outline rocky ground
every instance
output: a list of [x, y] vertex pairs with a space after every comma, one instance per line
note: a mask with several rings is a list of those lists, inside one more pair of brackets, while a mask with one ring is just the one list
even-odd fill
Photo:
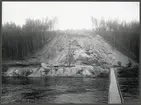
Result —
[[[34, 77], [53, 76], [77, 76], [75, 77], [82, 76], [88, 76], [92, 77], [101, 76], [108, 76], [109, 68], [113, 66], [121, 66], [125, 67], [129, 62], [129, 58], [118, 51], [110, 45], [99, 35], [94, 36], [94, 37], [90, 35], [79, 36], [77, 35], [75, 36], [60, 35], [53, 39], [51, 43], [47, 45], [40, 51], [36, 53], [34, 58], [29, 61], [36, 62], [41, 62], [41, 65], [37, 66], [19, 67], [9, 67], [7, 71], [3, 74], [6, 76], [19, 76]], [[68, 64], [68, 58], [70, 58], [71, 64], [76, 66], [72, 67], [63, 67]], [[130, 59], [133, 65], [137, 63]], [[48, 67], [52, 65], [56, 65], [56, 67], [50, 67]], [[64, 65], [61, 67], [57, 67], [59, 65]], [[69, 48], [69, 43], [70, 45], [70, 51]], [[70, 52], [69, 54], [67, 53]]]

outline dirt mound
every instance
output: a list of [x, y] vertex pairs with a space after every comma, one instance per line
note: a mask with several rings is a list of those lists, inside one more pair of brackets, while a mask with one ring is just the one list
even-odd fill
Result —
[[[68, 59], [70, 56], [67, 55], [71, 54], [71, 59], [71, 63], [76, 64], [100, 65], [104, 64], [108, 64], [109, 66], [116, 65], [117, 65], [117, 62], [121, 62], [121, 65], [124, 66], [129, 62], [129, 58], [124, 55], [118, 51], [106, 42], [100, 35], [95, 35], [97, 36], [93, 37], [89, 35], [84, 37], [80, 36], [75, 36], [68, 38], [64, 36], [66, 35], [60, 35], [56, 37], [55, 37], [50, 44], [45, 46], [41, 51], [36, 54], [37, 57], [40, 62], [44, 62], [44, 63], [60, 65], [61, 64], [66, 64], [68, 63]], [[69, 48], [69, 43], [70, 45], [70, 51]]]

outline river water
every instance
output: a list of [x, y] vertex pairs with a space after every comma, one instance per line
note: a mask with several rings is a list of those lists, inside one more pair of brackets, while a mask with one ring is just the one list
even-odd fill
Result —
[[[99, 78], [101, 77], [95, 78], [82, 78], [60, 77], [56, 77], [36, 78], [19, 78], [3, 77], [2, 80], [2, 93], [1, 102], [2, 104], [7, 103], [39, 103], [37, 104], [46, 103], [80, 103], [99, 104], [107, 104], [108, 102], [108, 95], [109, 79], [107, 78]], [[139, 79], [137, 78], [121, 78], [121, 76], [118, 80], [123, 98], [125, 103], [129, 103], [127, 104], [134, 103], [139, 103]]]
[[140, 94], [139, 87], [139, 78], [134, 77], [130, 78], [132, 77], [118, 77], [118, 81], [121, 91], [124, 101], [124, 103], [129, 104], [138, 104], [140, 103], [139, 99], [140, 101], [139, 92]]
[[57, 77], [37, 78], [9, 78], [3, 77], [2, 80], [2, 96], [1, 100], [2, 104], [7, 103], [39, 103], [37, 104], [46, 103], [81, 103], [100, 104], [105, 103], [105, 105], [108, 101], [108, 95], [109, 79], [107, 78], [81, 78], [61, 77]]

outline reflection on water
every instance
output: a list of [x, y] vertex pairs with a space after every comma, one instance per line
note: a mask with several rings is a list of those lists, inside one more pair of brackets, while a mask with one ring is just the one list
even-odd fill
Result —
[[107, 103], [108, 97], [108, 89], [109, 83], [108, 78], [79, 78], [59, 77], [48, 77], [46, 78], [3, 78], [2, 92], [2, 103], [28, 103], [26, 102], [33, 103], [89, 103], [94, 104], [99, 103]]
[[121, 91], [122, 94], [124, 99], [124, 102], [130, 104], [131, 103], [135, 103], [133, 104], [138, 103], [139, 103], [139, 78], [129, 78], [125, 77], [127, 78], [123, 77], [119, 77], [118, 79]]
[[[108, 91], [109, 83], [108, 78], [83, 78], [55, 77], [48, 78], [50, 77], [46, 78], [2, 78], [3, 82], [2, 87], [2, 103], [51, 103], [89, 103], [94, 104], [99, 103], [99, 104], [103, 103], [107, 103], [108, 97]], [[139, 79], [137, 78], [120, 78], [122, 77], [118, 78], [118, 79], [120, 87], [125, 103], [139, 103]]]

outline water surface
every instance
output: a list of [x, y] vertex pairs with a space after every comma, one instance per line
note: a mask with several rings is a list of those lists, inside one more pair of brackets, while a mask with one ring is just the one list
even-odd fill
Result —
[[107, 78], [81, 78], [61, 77], [57, 77], [37, 78], [11, 78], [3, 77], [2, 80], [3, 80], [2, 91], [2, 103], [39, 103], [37, 104], [44, 103], [81, 103], [100, 104], [106, 104], [108, 101], [108, 95], [109, 79]]
[[131, 77], [118, 77], [118, 80], [121, 91], [124, 101], [124, 103], [129, 104], [139, 104], [140, 103], [139, 99], [140, 101], [139, 94], [139, 78]]

